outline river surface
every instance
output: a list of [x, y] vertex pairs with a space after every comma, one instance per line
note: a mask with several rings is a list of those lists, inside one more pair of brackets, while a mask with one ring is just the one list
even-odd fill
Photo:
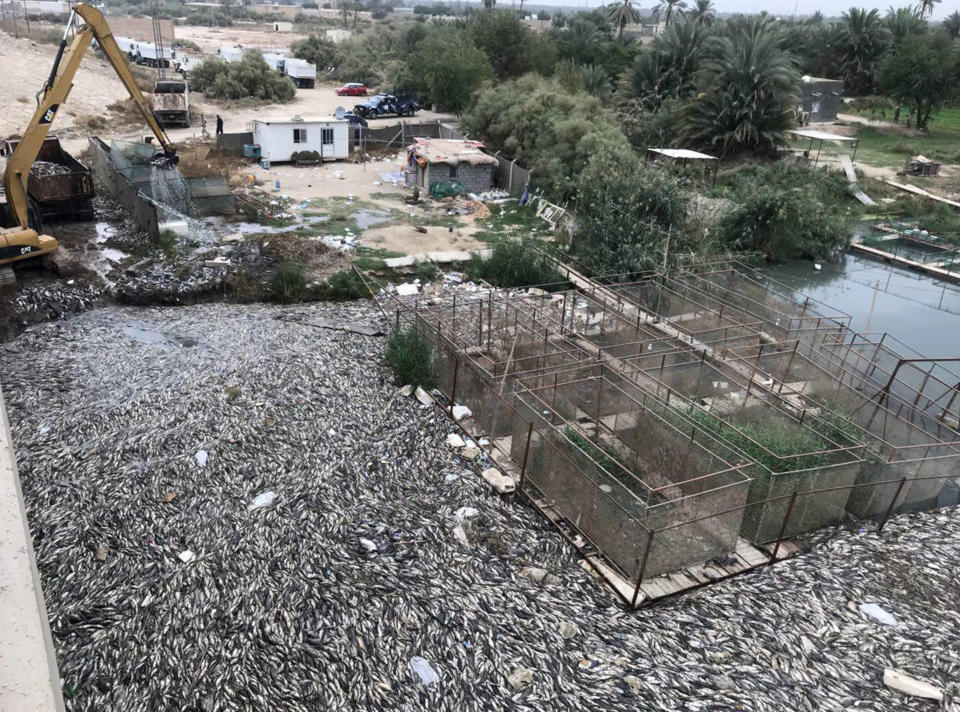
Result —
[[765, 266], [758, 272], [786, 285], [797, 292], [807, 295], [851, 316], [853, 329], [862, 333], [888, 333], [926, 356], [960, 356], [960, 285], [945, 284], [920, 274], [850, 254], [844, 254], [835, 262], [823, 262], [819, 271], [810, 260], [797, 260], [786, 264]]

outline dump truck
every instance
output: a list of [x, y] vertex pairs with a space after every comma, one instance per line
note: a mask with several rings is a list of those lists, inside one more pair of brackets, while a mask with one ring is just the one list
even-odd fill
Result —
[[296, 58], [285, 58], [283, 65], [283, 69], [285, 74], [290, 77], [296, 86], [302, 88], [312, 88], [315, 86], [316, 74], [316, 66], [302, 59]]
[[[28, 175], [27, 191], [39, 210], [43, 220], [72, 219], [93, 219], [92, 199], [95, 195], [94, 183], [89, 168], [62, 148], [58, 138], [49, 135], [44, 140]], [[4, 155], [12, 156], [20, 140], [11, 139], [4, 142]]]
[[157, 81], [154, 86], [152, 98], [152, 110], [159, 124], [164, 127], [175, 126], [190, 127], [190, 119], [189, 87], [187, 82], [181, 79], [163, 79]]
[[135, 60], [137, 64], [153, 67], [159, 67], [168, 68], [172, 67], [176, 56], [175, 50], [161, 46], [151, 42], [140, 42], [137, 47]]

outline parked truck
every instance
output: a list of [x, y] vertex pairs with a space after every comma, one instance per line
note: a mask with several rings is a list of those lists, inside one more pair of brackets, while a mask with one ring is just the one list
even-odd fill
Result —
[[[38, 209], [43, 220], [71, 219], [93, 219], [92, 199], [95, 195], [94, 183], [89, 168], [62, 148], [58, 138], [49, 135], [44, 140], [29, 173], [27, 184], [27, 194]], [[4, 151], [5, 156], [12, 156], [20, 142], [16, 139], [5, 140]]]
[[158, 122], [162, 127], [177, 126], [190, 127], [190, 119], [189, 87], [187, 82], [181, 79], [163, 79], [155, 82], [152, 98], [152, 110]]
[[154, 67], [158, 67], [169, 68], [173, 66], [175, 55], [175, 50], [165, 47], [160, 47], [151, 42], [141, 42], [137, 45], [135, 61], [138, 64]]
[[284, 59], [284, 73], [289, 76], [297, 87], [304, 88], [312, 88], [315, 86], [316, 74], [316, 66], [302, 59], [289, 57]]

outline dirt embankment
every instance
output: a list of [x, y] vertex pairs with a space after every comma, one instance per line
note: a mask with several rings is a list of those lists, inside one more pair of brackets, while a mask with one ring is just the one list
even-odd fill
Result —
[[[0, 96], [4, 97], [4, 109], [0, 114], [0, 137], [21, 133], [36, 108], [35, 94], [40, 90], [50, 71], [56, 54], [56, 45], [44, 44], [0, 33]], [[109, 64], [89, 52], [77, 73], [67, 102], [58, 114], [55, 126], [59, 130], [81, 125], [91, 117], [103, 116], [105, 107], [127, 96], [127, 92]]]

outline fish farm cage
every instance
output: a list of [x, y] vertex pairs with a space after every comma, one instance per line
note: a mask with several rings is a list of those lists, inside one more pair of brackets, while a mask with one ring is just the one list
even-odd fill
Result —
[[886, 519], [891, 511], [928, 506], [948, 479], [960, 473], [960, 377], [940, 361], [927, 361], [891, 338], [857, 334], [850, 327], [850, 317], [734, 263], [720, 263], [674, 273], [589, 278], [563, 264], [564, 283], [501, 291], [486, 284], [472, 292], [441, 292], [430, 298], [400, 296], [365, 272], [360, 274], [392, 326], [415, 329], [434, 346], [430, 373], [444, 402], [469, 407], [468, 432], [486, 447], [490, 461], [515, 479], [517, 489], [575, 542], [602, 558], [602, 574], [640, 583], [756, 546], [775, 560], [782, 541], [837, 523], [845, 514]]

